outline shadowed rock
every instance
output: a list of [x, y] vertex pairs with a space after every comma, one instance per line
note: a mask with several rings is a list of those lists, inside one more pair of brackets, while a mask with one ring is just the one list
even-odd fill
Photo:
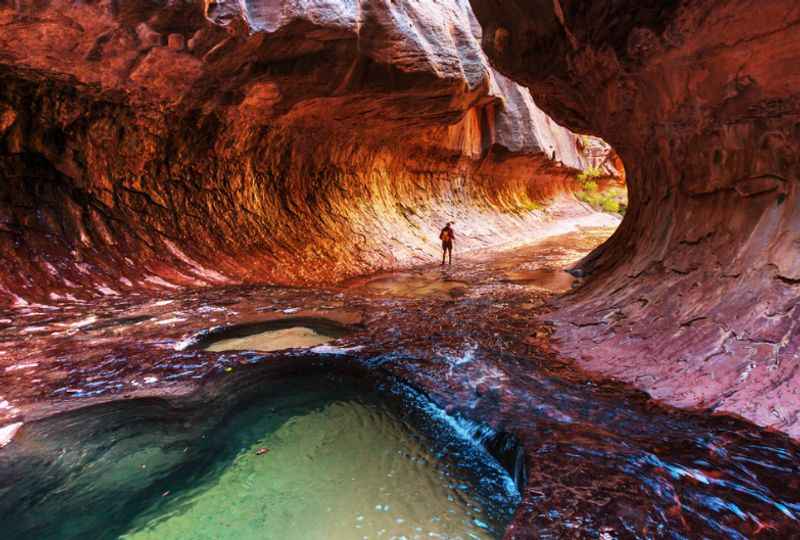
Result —
[[563, 125], [601, 136], [615, 147], [625, 162], [631, 204], [620, 228], [611, 240], [586, 259], [581, 267], [596, 279], [554, 314], [562, 349], [578, 358], [584, 366], [636, 383], [652, 395], [677, 405], [712, 407], [799, 435], [796, 362], [799, 340], [797, 307], [800, 239], [797, 180], [800, 175], [800, 94], [796, 90], [800, 81], [800, 5], [781, 0], [757, 5], [739, 0], [650, 2], [508, 1], [471, 0], [484, 31], [482, 45], [502, 72], [529, 87], [537, 103]]

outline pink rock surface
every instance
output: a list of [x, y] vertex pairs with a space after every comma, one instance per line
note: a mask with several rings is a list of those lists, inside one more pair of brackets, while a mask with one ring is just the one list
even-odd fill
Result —
[[610, 241], [584, 260], [581, 266], [595, 277], [592, 284], [566, 300], [552, 316], [561, 349], [591, 369], [631, 382], [671, 404], [729, 412], [800, 437], [800, 397], [797, 390], [798, 298], [800, 227], [797, 180], [800, 175], [800, 96], [796, 89], [800, 80], [800, 5], [780, 0], [757, 5], [745, 1], [659, 2], [543, 2], [471, 0], [484, 31], [483, 45], [500, 71], [529, 87], [537, 103], [557, 120], [574, 129], [591, 132], [609, 141], [624, 160], [631, 200], [625, 220]]

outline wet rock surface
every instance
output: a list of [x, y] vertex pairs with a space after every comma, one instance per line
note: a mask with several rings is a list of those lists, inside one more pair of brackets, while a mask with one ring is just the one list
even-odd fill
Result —
[[609, 2], [547, 2], [471, 0], [483, 29], [483, 46], [499, 70], [529, 87], [538, 105], [565, 126], [604, 137], [624, 160], [631, 204], [618, 233], [579, 265], [595, 282], [549, 317], [556, 325], [561, 348], [587, 368], [631, 382], [656, 397], [684, 407], [705, 407], [739, 414], [755, 422], [800, 435], [798, 384], [798, 250], [799, 106], [800, 6], [789, 0], [772, 1], [757, 9], [748, 1]]
[[[484, 260], [478, 251], [461, 261], [460, 245], [454, 267], [431, 264], [393, 277], [402, 284], [406, 275], [428, 284], [431, 294], [417, 294], [416, 286], [403, 290], [377, 290], [369, 284], [383, 279], [381, 274], [341, 283], [338, 287], [315, 289], [262, 286], [246, 287], [236, 286], [178, 292], [165, 296], [139, 295], [26, 306], [5, 310], [0, 318], [0, 387], [12, 392], [16, 406], [33, 401], [145, 391], [176, 381], [178, 388], [215, 370], [234, 367], [243, 357], [236, 354], [213, 354], [201, 350], [212, 337], [238, 329], [264, 328], [313, 323], [329, 332], [355, 333], [344, 340], [347, 347], [365, 345], [360, 341], [375, 342], [373, 315], [380, 312], [404, 326], [403, 310], [412, 308], [439, 309], [458, 299], [445, 292], [448, 283], [461, 283], [463, 300], [510, 288], [530, 292], [532, 301], [544, 297], [544, 289], [508, 285], [492, 265], [525, 267], [523, 262], [530, 250], [496, 263], [490, 254]], [[572, 225], [561, 224], [539, 230], [543, 235], [571, 231], [577, 226], [597, 227], [602, 238], [618, 220], [609, 216], [591, 215], [576, 219]], [[528, 266], [557, 268], [563, 264], [563, 250], [553, 241], [554, 260], [549, 260], [547, 253], [538, 253]], [[401, 325], [396, 329], [385, 328], [384, 350], [405, 330]], [[576, 256], [598, 241], [590, 235], [567, 253]], [[496, 302], [492, 312], [500, 312], [506, 305]], [[414, 311], [411, 321], [425, 315]], [[524, 329], [526, 321], [520, 317], [519, 327]], [[270, 357], [256, 354], [254, 360]], [[538, 304], [527, 303], [529, 309]]]
[[[606, 227], [549, 238], [534, 246], [515, 246], [504, 252], [459, 254], [453, 267], [429, 266], [413, 270], [418, 279], [466, 282], [464, 295], [395, 295], [357, 283], [317, 290], [250, 286], [198, 290], [157, 298], [129, 298], [126, 302], [102, 300], [48, 309], [44, 306], [16, 308], [14, 321], [5, 320], [0, 349], [0, 388], [15, 388], [15, 395], [7, 395], [6, 422], [24, 421], [87, 404], [142, 395], [191, 396], [197, 392], [235, 392], [234, 380], [247, 381], [248, 369], [298, 370], [310, 362], [353, 363], [373, 372], [391, 376], [421, 391], [451, 415], [490, 425], [495, 432], [483, 438], [510, 471], [517, 470], [524, 497], [505, 538], [672, 538], [676, 536], [717, 538], [788, 537], [795, 531], [800, 514], [799, 449], [785, 435], [766, 431], [732, 418], [689, 413], [663, 407], [621, 384], [604, 382], [582, 372], [548, 349], [549, 327], [532, 328], [529, 321], [555, 299], [547, 287], [509, 282], [504, 273], [511, 267], [526, 271], [556, 271], [579, 259], [612, 231]], [[355, 329], [353, 334], [322, 348], [268, 353], [244, 352], [211, 353], [191, 347], [203, 329], [273, 318], [290, 319], [310, 316], [332, 319]]]

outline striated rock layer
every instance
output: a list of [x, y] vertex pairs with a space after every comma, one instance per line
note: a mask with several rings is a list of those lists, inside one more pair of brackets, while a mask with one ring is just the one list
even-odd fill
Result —
[[583, 366], [624, 379], [673, 404], [731, 412], [800, 437], [798, 296], [800, 284], [800, 207], [798, 203], [800, 155], [800, 3], [788, 0], [755, 3], [743, 0], [657, 1], [583, 1], [471, 0], [484, 31], [483, 45], [499, 70], [528, 86], [541, 108], [569, 127], [601, 136], [615, 147], [624, 161], [630, 193], [630, 209], [614, 237], [581, 263], [595, 280], [553, 314], [561, 349], [577, 357]]
[[436, 258], [438, 227], [451, 218], [458, 222], [461, 250], [526, 236], [544, 218], [538, 204], [570, 190], [573, 171], [586, 165], [572, 133], [554, 123], [536, 107], [528, 91], [493, 71], [480, 47], [480, 29], [466, 1], [372, 2], [330, 2], [75, 2], [0, 3], [0, 245], [5, 263], [0, 275], [0, 304], [20, 304], [153, 289], [249, 282], [300, 284], [328, 282], [379, 268], [404, 265]]

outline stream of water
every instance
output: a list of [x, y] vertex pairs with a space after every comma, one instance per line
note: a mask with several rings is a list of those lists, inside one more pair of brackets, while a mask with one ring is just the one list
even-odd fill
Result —
[[[598, 236], [582, 232], [498, 257], [458, 260], [452, 268], [425, 267], [397, 275], [366, 277], [344, 287], [316, 290], [269, 287], [235, 287], [180, 292], [165, 298], [129, 297], [26, 307], [0, 317], [0, 426], [22, 427], [0, 454], [0, 518], [5, 538], [202, 538], [338, 538], [373, 538], [498, 537], [511, 518], [506, 538], [695, 539], [800, 538], [800, 447], [788, 437], [733, 418], [666, 408], [623, 385], [592, 378], [540, 349], [530, 320], [554, 291], [573, 287], [572, 280], [556, 272], [597, 244]], [[398, 409], [387, 391], [378, 394], [348, 385], [313, 385], [306, 393], [297, 379], [286, 393], [260, 388], [264, 401], [246, 404], [250, 371], [280, 364], [308, 366], [324, 360], [339, 365], [355, 364], [375, 375], [408, 382]], [[334, 342], [310, 348], [268, 352], [246, 350], [206, 351], [213, 338], [239, 338], [294, 327], [308, 328]], [[50, 416], [80, 403], [123, 396], [185, 395], [200, 384], [224, 384], [224, 393], [236, 406], [169, 405], [152, 397]], [[510, 476], [520, 479], [521, 500], [509, 488]], [[496, 433], [513, 433], [515, 443], [507, 448]], [[288, 340], [280, 333], [281, 347], [314, 345]], [[469, 421], [494, 427], [484, 432]]]

